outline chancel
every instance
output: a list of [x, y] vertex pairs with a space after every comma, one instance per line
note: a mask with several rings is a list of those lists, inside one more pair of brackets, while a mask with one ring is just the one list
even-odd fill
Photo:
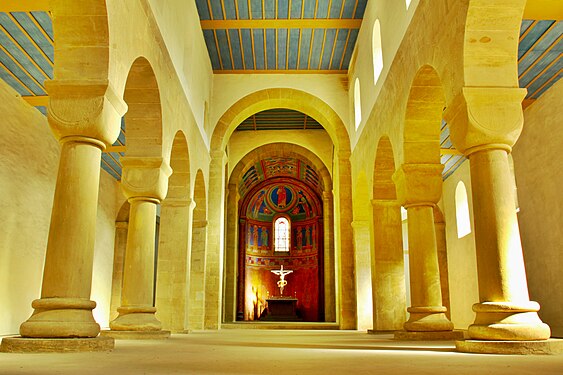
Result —
[[[559, 373], [563, 365], [562, 211], [563, 119], [563, 2], [559, 0], [42, 0], [1, 0], [0, 5], [0, 203], [0, 373], [280, 373], [465, 373]], [[484, 354], [554, 354], [549, 356], [488, 356]]]

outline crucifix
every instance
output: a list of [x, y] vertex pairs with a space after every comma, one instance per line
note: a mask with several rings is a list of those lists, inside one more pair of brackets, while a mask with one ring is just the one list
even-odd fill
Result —
[[277, 285], [280, 289], [280, 295], [283, 296], [283, 291], [288, 282], [285, 280], [285, 276], [293, 272], [293, 270], [285, 270], [283, 269], [283, 265], [281, 265], [279, 270], [271, 270], [271, 272], [279, 276], [280, 280], [277, 281]]

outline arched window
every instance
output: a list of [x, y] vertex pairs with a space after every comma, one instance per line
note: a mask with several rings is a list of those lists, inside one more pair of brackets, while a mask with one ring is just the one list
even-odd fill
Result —
[[382, 51], [381, 30], [380, 21], [377, 19], [374, 23], [373, 27], [372, 44], [373, 65], [374, 73], [374, 84], [376, 84], [380, 76], [383, 69], [383, 55]]
[[283, 217], [280, 217], [275, 220], [274, 225], [274, 251], [279, 252], [289, 252], [290, 234], [290, 224], [287, 218]]
[[457, 224], [457, 230], [458, 238], [461, 238], [472, 232], [471, 231], [470, 216], [469, 211], [468, 198], [466, 188], [463, 182], [459, 181], [456, 188], [455, 193], [456, 220]]
[[360, 91], [360, 82], [358, 78], [356, 78], [354, 88], [354, 105], [355, 123], [355, 127], [357, 130], [361, 122], [362, 118]]
[[410, 6], [411, 2], [411, 0], [406, 0], [406, 8], [407, 10]]

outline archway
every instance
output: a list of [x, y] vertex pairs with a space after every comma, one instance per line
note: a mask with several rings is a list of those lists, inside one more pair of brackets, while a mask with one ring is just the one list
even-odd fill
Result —
[[[278, 88], [258, 91], [243, 98], [231, 106], [219, 120], [215, 128], [211, 143], [212, 158], [210, 168], [209, 197], [209, 218], [210, 232], [224, 233], [224, 198], [226, 189], [223, 168], [227, 161], [225, 148], [234, 129], [245, 119], [257, 112], [274, 108], [285, 108], [299, 111], [313, 118], [323, 126], [333, 141], [337, 154], [334, 168], [338, 183], [335, 187], [336, 198], [335, 205], [341, 213], [335, 228], [338, 232], [339, 241], [335, 246], [340, 256], [340, 272], [338, 296], [339, 311], [337, 319], [343, 329], [356, 329], [356, 303], [354, 271], [353, 239], [351, 223], [352, 217], [350, 151], [350, 144], [346, 127], [333, 109], [317, 97], [299, 90]], [[211, 269], [211, 264], [222, 264], [224, 245], [222, 236], [209, 239], [207, 260], [208, 268], [206, 274], [208, 288], [205, 295], [216, 300], [208, 302], [209, 308], [206, 312], [207, 328], [217, 328], [219, 323], [219, 312], [221, 308], [220, 290], [215, 289], [221, 284], [220, 268]]]
[[[261, 170], [261, 164], [257, 164], [257, 161], [275, 158], [300, 160], [301, 165], [307, 165], [313, 169], [318, 176], [317, 190], [321, 191], [323, 219], [322, 237], [324, 266], [323, 275], [324, 293], [324, 320], [328, 322], [334, 322], [336, 318], [335, 313], [335, 278], [334, 229], [332, 193], [332, 179], [328, 170], [319, 157], [304, 147], [287, 143], [270, 143], [257, 148], [245, 155], [236, 165], [230, 175], [227, 205], [225, 264], [224, 309], [223, 322], [229, 322], [236, 321], [236, 304], [243, 305], [244, 289], [237, 288], [237, 276], [238, 269], [245, 268], [239, 263], [242, 259], [238, 256], [239, 242], [239, 202], [256, 184], [245, 187], [243, 176], [247, 176], [246, 182], [250, 180], [246, 172]], [[241, 310], [238, 318], [242, 319], [244, 315]], [[238, 295], [239, 301], [235, 301]], [[268, 235], [271, 236], [271, 229]]]
[[190, 187], [190, 167], [187, 141], [183, 132], [179, 131], [175, 135], [171, 151], [170, 164], [173, 172], [169, 179], [167, 196], [161, 204], [159, 250], [158, 255], [156, 298], [157, 315], [164, 328], [175, 332], [187, 329], [185, 322], [187, 305], [188, 284], [187, 279], [189, 264], [189, 239], [188, 232], [191, 210]]
[[205, 319], [206, 301], [205, 286], [206, 276], [205, 272], [206, 266], [206, 252], [208, 232], [207, 217], [207, 208], [206, 191], [204, 177], [202, 171], [198, 170], [195, 181], [193, 201], [195, 205], [193, 213], [190, 263], [189, 282], [188, 322], [189, 329], [196, 330], [200, 330], [204, 328]]

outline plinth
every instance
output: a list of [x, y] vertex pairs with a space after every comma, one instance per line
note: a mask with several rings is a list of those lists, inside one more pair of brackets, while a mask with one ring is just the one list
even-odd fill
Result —
[[7, 337], [3, 338], [0, 347], [0, 352], [15, 353], [51, 353], [55, 352], [62, 353], [85, 352], [89, 352], [110, 351], [114, 349], [114, 339], [109, 337], [83, 338], [25, 338], [18, 336], [16, 337]]
[[302, 319], [297, 316], [297, 305], [298, 299], [291, 297], [272, 297], [265, 300], [268, 302], [267, 315], [261, 319], [263, 320], [270, 321], [299, 321]]

